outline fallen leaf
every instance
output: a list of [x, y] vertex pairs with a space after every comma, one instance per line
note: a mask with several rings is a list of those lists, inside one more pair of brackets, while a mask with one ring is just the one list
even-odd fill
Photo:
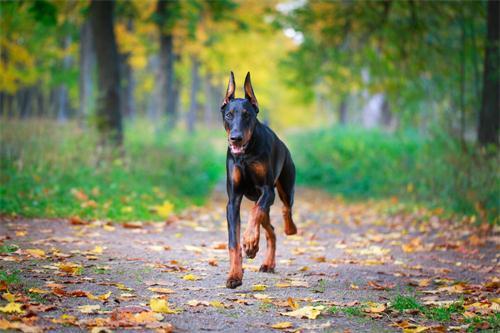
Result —
[[158, 293], [163, 294], [170, 294], [175, 293], [175, 291], [171, 289], [167, 288], [159, 287], [149, 287], [148, 290]]
[[403, 333], [418, 333], [426, 331], [430, 329], [430, 327], [422, 326], [414, 326], [416, 327], [408, 328], [403, 329]]
[[87, 294], [87, 297], [92, 300], [96, 300], [105, 301], [111, 296], [112, 292], [110, 291], [106, 293], [101, 295], [96, 296], [90, 293]]
[[193, 307], [202, 306], [209, 306], [209, 302], [196, 300], [191, 300], [187, 302], [188, 305]]
[[281, 322], [271, 325], [272, 328], [277, 329], [284, 329], [293, 327], [293, 323], [289, 322]]
[[87, 221], [82, 220], [79, 216], [73, 216], [69, 218], [69, 220], [70, 224], [75, 225], [87, 225], [90, 223]]
[[97, 312], [100, 308], [100, 305], [81, 305], [83, 306], [78, 306], [78, 310], [82, 313], [89, 314]]
[[258, 284], [257, 284], [252, 286], [252, 291], [264, 291], [268, 288], [267, 287], [266, 285]]
[[102, 254], [104, 249], [102, 246], [95, 246], [94, 249], [93, 249], [89, 252], [96, 254]]
[[40, 249], [26, 249], [25, 252], [29, 254], [31, 256], [35, 258], [45, 258], [46, 256], [45, 251]]
[[188, 274], [182, 277], [183, 280], [192, 281], [200, 280], [201, 278], [193, 274]]
[[365, 305], [364, 311], [370, 313], [380, 313], [386, 310], [386, 305], [382, 303], [370, 302], [366, 302]]
[[139, 221], [133, 222], [129, 221], [122, 224], [122, 225], [124, 228], [133, 229], [138, 229], [143, 228], [143, 223]]
[[291, 310], [295, 310], [299, 309], [299, 303], [292, 298], [293, 297], [288, 297], [287, 302], [287, 304], [293, 309]]
[[16, 297], [15, 296], [15, 295], [8, 292], [2, 294], [2, 298], [9, 302], [14, 302]]
[[9, 303], [3, 307], [0, 307], [0, 312], [7, 313], [24, 313], [24, 312], [21, 308], [23, 304], [14, 302], [11, 302]]
[[218, 301], [210, 301], [209, 304], [214, 307], [217, 308], [225, 308], [225, 306], [222, 302]]
[[167, 300], [163, 299], [155, 298], [151, 298], [150, 301], [150, 308], [155, 312], [169, 314], [176, 314], [180, 312], [180, 311], [173, 309], [170, 308], [168, 303]]
[[306, 306], [302, 308], [300, 308], [294, 311], [288, 312], [280, 313], [281, 315], [293, 317], [297, 318], [301, 318], [316, 319], [321, 313], [321, 311], [325, 309], [325, 306], [319, 305], [321, 306]]
[[38, 333], [43, 332], [43, 329], [39, 327], [33, 326], [28, 325], [21, 322], [19, 322], [9, 321], [4, 319], [0, 319], [0, 330], [17, 330], [21, 331], [25, 333]]
[[51, 292], [49, 291], [37, 288], [30, 288], [29, 291], [30, 293], [43, 294], [47, 294]]
[[171, 202], [166, 200], [160, 205], [154, 206], [153, 209], [158, 215], [164, 218], [167, 218], [172, 212], [174, 208], [174, 206]]
[[89, 199], [87, 195], [81, 190], [73, 188], [73, 189], [70, 190], [70, 192], [77, 200], [82, 201], [87, 201]]

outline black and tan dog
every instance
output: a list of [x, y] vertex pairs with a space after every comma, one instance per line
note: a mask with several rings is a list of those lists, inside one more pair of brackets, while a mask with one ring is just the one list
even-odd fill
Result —
[[275, 186], [283, 205], [284, 231], [288, 235], [296, 234], [297, 230], [292, 218], [292, 208], [294, 197], [295, 169], [290, 153], [285, 145], [270, 128], [260, 122], [257, 118], [259, 107], [250, 80], [250, 73], [247, 74], [244, 85], [245, 98], [235, 98], [235, 87], [234, 76], [232, 71], [226, 94], [221, 109], [224, 125], [228, 138], [228, 147], [226, 164], [227, 172], [227, 191], [228, 195], [227, 216], [229, 239], [230, 270], [226, 284], [227, 288], [235, 288], [241, 285], [243, 276], [242, 261], [242, 252], [240, 242], [240, 206], [243, 196], [254, 202], [248, 225], [243, 237], [243, 248], [247, 257], [254, 258], [259, 250], [260, 225], [266, 231], [267, 246], [266, 258], [260, 268], [260, 272], [274, 272], [275, 264], [276, 236], [269, 217], [270, 207], [273, 203], [275, 198]]

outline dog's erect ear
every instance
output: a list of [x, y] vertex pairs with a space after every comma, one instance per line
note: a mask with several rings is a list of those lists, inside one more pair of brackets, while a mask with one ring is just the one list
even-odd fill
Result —
[[258, 103], [253, 90], [250, 77], [250, 72], [248, 72], [246, 76], [244, 86], [245, 94], [245, 98], [250, 101], [250, 102], [255, 108], [258, 113]]
[[229, 103], [235, 96], [235, 84], [234, 75], [232, 71], [230, 73], [230, 77], [226, 93], [222, 104], [221, 109]]

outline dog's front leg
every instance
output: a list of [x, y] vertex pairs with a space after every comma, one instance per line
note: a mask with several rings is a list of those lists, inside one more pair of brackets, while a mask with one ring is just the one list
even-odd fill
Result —
[[256, 255], [259, 249], [260, 231], [260, 226], [269, 221], [269, 216], [270, 206], [273, 204], [275, 195], [273, 187], [267, 186], [262, 186], [260, 189], [262, 193], [255, 206], [253, 207], [248, 224], [243, 237], [243, 245], [247, 258], [255, 258]]
[[226, 287], [234, 289], [242, 284], [243, 273], [242, 264], [242, 254], [240, 242], [240, 208], [242, 197], [242, 195], [232, 193], [230, 196], [227, 206], [227, 213], [228, 235], [229, 236], [228, 245], [230, 260], [230, 268], [226, 285]]

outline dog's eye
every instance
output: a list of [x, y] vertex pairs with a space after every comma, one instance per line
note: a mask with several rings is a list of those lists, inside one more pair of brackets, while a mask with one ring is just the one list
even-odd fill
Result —
[[230, 113], [226, 113], [225, 118], [229, 120], [231, 120], [233, 118], [233, 114], [229, 112]]
[[248, 112], [244, 112], [243, 115], [244, 118], [247, 119], [248, 119], [250, 115], [249, 114]]

